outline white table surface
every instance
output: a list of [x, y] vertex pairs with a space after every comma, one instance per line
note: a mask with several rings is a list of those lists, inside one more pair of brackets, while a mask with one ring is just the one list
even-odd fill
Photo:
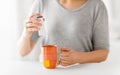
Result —
[[111, 44], [111, 48], [110, 53], [108, 58], [105, 62], [99, 63], [84, 64], [76, 65], [69, 67], [65, 68], [61, 67], [57, 67], [56, 69], [45, 69], [40, 62], [34, 61], [22, 61], [18, 60], [10, 61], [5, 61], [1, 62], [0, 67], [0, 75], [120, 75], [120, 60], [119, 56], [120, 52], [119, 48], [120, 50], [119, 44], [120, 46], [120, 42], [116, 42]]

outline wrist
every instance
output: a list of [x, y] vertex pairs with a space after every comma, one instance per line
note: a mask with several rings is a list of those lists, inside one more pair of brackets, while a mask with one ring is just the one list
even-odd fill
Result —
[[32, 33], [30, 32], [24, 31], [23, 36], [25, 38], [30, 38], [32, 35]]
[[86, 58], [86, 52], [79, 52], [78, 57], [78, 63], [82, 64], [86, 63], [87, 59]]

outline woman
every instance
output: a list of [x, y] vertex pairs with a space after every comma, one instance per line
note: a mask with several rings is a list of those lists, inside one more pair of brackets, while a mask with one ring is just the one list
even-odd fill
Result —
[[[24, 56], [31, 52], [33, 48], [39, 37], [38, 32], [40, 30], [41, 26], [40, 19], [34, 18], [42, 15], [45, 19], [44, 25], [46, 29], [45, 31], [47, 34], [42, 41], [43, 41], [42, 45], [50, 44], [54, 44], [58, 46], [61, 50], [62, 51], [61, 53], [60, 64], [63, 66], [68, 66], [77, 63], [83, 64], [82, 63], [100, 62], [105, 61], [108, 55], [109, 45], [108, 21], [108, 17], [106, 8], [104, 4], [101, 0], [36, 0], [33, 5], [32, 12], [31, 10], [32, 17], [31, 15], [28, 21], [25, 25], [25, 33], [23, 38], [22, 39], [21, 47], [20, 49], [20, 53], [23, 57]], [[40, 13], [35, 13], [35, 12], [39, 12]]]

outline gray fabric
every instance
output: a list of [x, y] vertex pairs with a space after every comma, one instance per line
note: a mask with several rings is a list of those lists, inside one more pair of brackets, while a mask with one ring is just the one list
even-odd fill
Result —
[[[37, 11], [43, 15], [45, 19], [44, 25], [46, 31], [44, 32], [48, 35], [45, 36], [44, 43], [43, 45], [52, 44], [52, 45], [56, 45], [60, 48], [64, 47], [72, 50], [81, 51], [91, 51], [100, 49], [104, 49], [109, 50], [109, 36], [108, 21], [108, 17], [106, 8], [104, 4], [101, 0], [88, 0], [85, 4], [78, 8], [73, 10], [70, 10], [65, 8], [61, 5], [59, 4], [59, 0], [36, 0], [36, 1], [33, 6], [32, 13]], [[33, 35], [31, 38], [32, 41], [35, 42], [36, 42], [38, 38], [39, 38], [38, 33], [33, 33]], [[43, 11], [40, 11], [41, 10]]]
[[39, 36], [37, 30], [35, 33], [34, 31], [30, 39], [35, 43], [38, 41]]

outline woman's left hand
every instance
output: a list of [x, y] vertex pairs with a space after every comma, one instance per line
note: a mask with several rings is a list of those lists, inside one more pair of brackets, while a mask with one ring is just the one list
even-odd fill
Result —
[[62, 47], [61, 52], [60, 65], [65, 66], [73, 65], [74, 64], [79, 63], [79, 58], [80, 60], [81, 56], [80, 54], [82, 53], [75, 51], [64, 48], [63, 49]]

